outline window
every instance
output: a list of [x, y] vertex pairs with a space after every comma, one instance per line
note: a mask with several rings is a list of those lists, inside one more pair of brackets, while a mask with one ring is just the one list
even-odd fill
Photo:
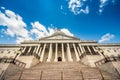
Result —
[[107, 50], [107, 52], [110, 52], [110, 50]]
[[10, 52], [12, 51], [8, 51], [8, 55]]
[[3, 51], [2, 49], [1, 53], [5, 52]]
[[114, 50], [114, 52], [117, 52], [117, 50]]

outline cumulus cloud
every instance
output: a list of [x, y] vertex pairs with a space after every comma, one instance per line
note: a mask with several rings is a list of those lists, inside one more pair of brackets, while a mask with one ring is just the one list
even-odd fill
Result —
[[63, 10], [63, 6], [61, 4], [60, 9]]
[[70, 8], [71, 11], [76, 15], [81, 13], [88, 14], [89, 12], [89, 8], [87, 4], [86, 6], [85, 2], [88, 0], [70, 0], [68, 3], [69, 6], [67, 7]]
[[99, 13], [102, 13], [104, 9], [107, 5], [111, 3], [112, 4], [113, 4], [118, 0], [100, 0], [99, 11]]
[[[89, 14], [90, 13], [90, 9], [88, 9], [92, 7], [89, 7], [93, 4], [91, 3], [95, 0], [68, 0], [68, 7], [70, 10], [72, 12], [76, 15], [83, 13], [84, 14]], [[108, 6], [110, 4], [114, 5], [115, 4], [117, 0], [98, 0], [99, 5], [98, 3], [97, 7], [98, 5], [98, 10], [97, 11], [101, 14], [107, 5]], [[63, 6], [62, 5], [62, 7], [63, 7]]]
[[[37, 21], [31, 23], [32, 27], [31, 31], [30, 31], [33, 36], [34, 34], [36, 39], [44, 37], [49, 36], [55, 32], [57, 30], [54, 28], [49, 27], [47, 28], [41, 24]], [[61, 31], [68, 35], [73, 36], [73, 35], [68, 29], [64, 28], [62, 29], [61, 30]]]
[[99, 11], [101, 13], [102, 13], [104, 8], [108, 3], [109, 0], [100, 0]]
[[5, 9], [5, 7], [1, 7], [1, 9]]
[[73, 36], [73, 35], [68, 29], [64, 28], [62, 29], [61, 30], [61, 31], [68, 35]]
[[[0, 11], [0, 26], [1, 26], [3, 27], [0, 32], [3, 34], [9, 35], [11, 37], [16, 38], [16, 43], [19, 43], [24, 41], [25, 40], [31, 40], [40, 38], [48, 36], [54, 33], [56, 30], [52, 24], [50, 27], [46, 28], [47, 27], [43, 25], [37, 21], [33, 22], [31, 22], [32, 29], [28, 30], [27, 27], [26, 23], [24, 22], [21, 16], [10, 10], [5, 10], [5, 7], [4, 9], [1, 9], [5, 11], [1, 12], [3, 11]], [[64, 31], [63, 32], [69, 35], [73, 35], [68, 29], [64, 28], [60, 30]], [[33, 37], [34, 34], [34, 39]]]
[[109, 41], [115, 37], [115, 35], [108, 33], [104, 35], [103, 35], [99, 41], [100, 43], [103, 42]]
[[12, 37], [16, 37], [17, 38], [16, 42], [17, 41], [18, 44], [20, 39], [20, 41], [21, 41], [25, 39], [31, 39], [29, 35], [29, 33], [27, 29], [26, 28], [26, 23], [23, 21], [21, 16], [17, 14], [14, 14], [16, 13], [10, 10], [5, 10], [5, 12], [1, 12], [0, 10], [0, 26], [3, 26], [7, 28], [3, 30], [4, 32], [5, 33], [10, 36]]
[[35, 35], [36, 38], [40, 38], [43, 37], [48, 36], [48, 32], [45, 27], [46, 26], [44, 26], [37, 21], [36, 22], [32, 22], [31, 24], [32, 26], [31, 33]]

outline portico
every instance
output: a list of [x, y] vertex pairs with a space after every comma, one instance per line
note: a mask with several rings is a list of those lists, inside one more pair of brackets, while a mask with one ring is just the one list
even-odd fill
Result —
[[[86, 54], [87, 55], [100, 55], [97, 52], [96, 47], [95, 49], [94, 45], [85, 45], [86, 41], [81, 41], [81, 40], [75, 37], [66, 35], [66, 34], [61, 31], [56, 31], [55, 33], [50, 36], [42, 38], [37, 41], [30, 41], [22, 42], [21, 45], [23, 45], [22, 48], [22, 55], [35, 55], [39, 56], [39, 61], [42, 62], [56, 62], [60, 61], [64, 62], [68, 61], [71, 62], [76, 61], [80, 61], [80, 58], [81, 56]], [[89, 43], [97, 43], [94, 41], [87, 41]], [[27, 46], [24, 46], [25, 45]]]

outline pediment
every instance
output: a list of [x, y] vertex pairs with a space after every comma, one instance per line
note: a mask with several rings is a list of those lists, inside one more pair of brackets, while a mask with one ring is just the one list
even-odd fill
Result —
[[70, 39], [68, 40], [72, 39], [70, 40], [75, 39], [79, 40], [80, 39], [72, 36], [64, 35], [52, 35], [54, 36], [50, 36], [46, 37], [40, 39], [44, 40], [42, 39], [47, 40], [54, 40], [55, 39], [59, 40], [63, 40]]
[[71, 36], [61, 33], [56, 33], [52, 35], [47, 37], [42, 38], [39, 40], [52, 40], [56, 39], [60, 40], [64, 40], [68, 39], [71, 40], [75, 39], [79, 40], [80, 39], [73, 36]]
[[75, 39], [72, 37], [64, 36], [58, 35], [56, 36], [52, 36], [45, 39]]

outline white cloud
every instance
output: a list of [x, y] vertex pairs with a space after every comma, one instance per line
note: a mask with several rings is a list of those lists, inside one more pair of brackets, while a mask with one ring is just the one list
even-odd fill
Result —
[[68, 29], [64, 28], [60, 30], [65, 33], [67, 35], [73, 36], [73, 35]]
[[5, 7], [1, 7], [1, 9], [5, 9]]
[[99, 11], [99, 13], [102, 13], [104, 9], [107, 5], [111, 3], [112, 4], [116, 4], [114, 3], [118, 0], [100, 0]]
[[[89, 5], [90, 6], [93, 0], [68, 0], [68, 7], [71, 11], [72, 12], [76, 15], [83, 13], [85, 14], [89, 14], [90, 10], [89, 7], [90, 9]], [[101, 14], [106, 6], [110, 4], [114, 5], [115, 4], [117, 0], [98, 0], [99, 3], [98, 6], [99, 7], [97, 11]], [[63, 7], [63, 6], [62, 5], [62, 7]]]
[[[68, 4], [69, 5], [68, 8], [70, 8], [71, 11], [76, 15], [82, 13], [88, 14], [89, 12], [89, 7], [84, 3], [88, 0], [70, 0]], [[82, 7], [85, 6], [85, 8]]]
[[[25, 22], [23, 20], [21, 16], [10, 10], [4, 10], [4, 12], [0, 11], [0, 26], [4, 27], [3, 28], [2, 30], [1, 28], [1, 33], [4, 34], [6, 34], [10, 36], [11, 37], [16, 38], [16, 43], [19, 43], [24, 41], [25, 40], [33, 40], [33, 36], [34, 34], [36, 40], [37, 39], [39, 38], [48, 36], [54, 33], [55, 31], [55, 29], [53, 25], [51, 24], [50, 28], [49, 26], [48, 29], [43, 25], [38, 22], [39, 21], [31, 22], [32, 28], [29, 32], [29, 30], [27, 30], [27, 26]], [[67, 29], [63, 28], [62, 31], [69, 35], [74, 35]]]
[[87, 5], [85, 9], [81, 9], [80, 12], [82, 12], [86, 14], [90, 13], [89, 12], [89, 7]]
[[5, 10], [5, 12], [4, 13], [0, 11], [0, 25], [8, 28], [6, 29], [4, 29], [4, 33], [5, 33], [10, 36], [12, 37], [16, 37], [17, 39], [16, 41], [18, 44], [19, 40], [21, 40], [19, 41], [26, 39], [32, 39], [29, 37], [29, 33], [27, 29], [26, 28], [26, 24], [22, 19], [22, 17], [17, 14], [16, 15], [13, 11], [9, 10]]
[[115, 37], [115, 35], [108, 33], [104, 35], [103, 35], [99, 41], [100, 43], [103, 42], [109, 41]]
[[63, 10], [63, 6], [61, 4], [60, 9]]
[[[35, 35], [36, 39], [48, 36], [52, 34], [57, 30], [54, 28], [48, 27], [48, 29], [46, 29], [46, 27], [41, 24], [37, 21], [36, 22], [32, 23], [34, 22], [31, 23], [32, 27], [31, 32], [32, 35]], [[68, 29], [64, 28], [60, 30], [63, 31], [65, 34], [73, 36], [73, 35]], [[51, 26], [53, 27], [53, 25]]]
[[99, 11], [99, 13], [102, 13], [104, 8], [107, 4], [109, 0], [100, 0]]
[[32, 27], [31, 32], [33, 34], [35, 34], [36, 38], [40, 38], [43, 37], [48, 36], [48, 32], [45, 27], [46, 26], [44, 26], [37, 21], [33, 23], [31, 23]]
[[0, 36], [2, 38], [5, 36], [1, 35]]

